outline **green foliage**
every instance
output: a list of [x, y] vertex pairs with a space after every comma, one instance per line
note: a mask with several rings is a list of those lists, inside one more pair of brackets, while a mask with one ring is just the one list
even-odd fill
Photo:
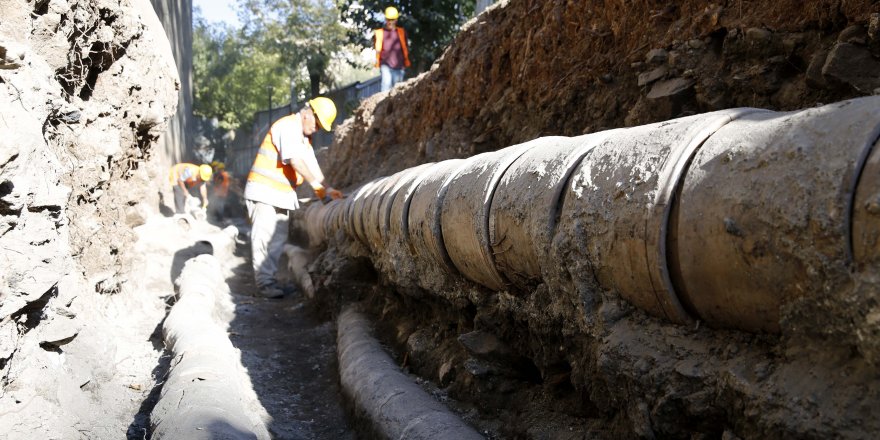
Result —
[[389, 6], [395, 6], [400, 12], [398, 24], [406, 30], [410, 44], [409, 51], [414, 70], [410, 75], [427, 70], [440, 55], [467, 19], [473, 16], [475, 8], [475, 0], [400, 0], [396, 3], [382, 0], [338, 0], [343, 22], [352, 23], [353, 27], [347, 34], [351, 42], [367, 47], [372, 47], [372, 30], [384, 26], [384, 9]]
[[270, 92], [272, 105], [278, 106], [290, 101], [291, 89], [296, 91], [298, 100], [313, 96], [336, 84], [330, 62], [335, 58], [352, 58], [346, 36], [346, 30], [339, 22], [339, 12], [333, 0], [238, 0], [239, 18], [243, 25], [241, 29], [233, 29], [226, 25], [205, 22], [198, 8], [195, 13], [193, 50], [194, 64], [194, 113], [208, 118], [217, 117], [222, 128], [229, 129], [251, 124], [254, 112], [268, 108]]
[[209, 24], [197, 14], [194, 23], [193, 58], [194, 114], [208, 118], [217, 117], [222, 128], [233, 129], [252, 124], [254, 112], [268, 107], [270, 90], [274, 106], [288, 102], [290, 82], [289, 70], [279, 55], [250, 45], [238, 32], [223, 24]]
[[345, 29], [339, 22], [339, 13], [334, 2], [330, 0], [239, 0], [240, 9], [245, 13], [240, 14], [244, 24], [244, 33], [250, 43], [280, 57], [282, 63], [290, 68], [293, 73], [304, 68], [309, 81], [309, 93], [302, 96], [314, 96], [320, 93], [322, 85], [329, 86], [335, 81], [329, 73], [330, 58], [339, 56], [347, 42]]

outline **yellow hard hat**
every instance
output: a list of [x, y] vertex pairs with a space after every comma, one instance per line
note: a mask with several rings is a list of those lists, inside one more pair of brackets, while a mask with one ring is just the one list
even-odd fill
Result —
[[223, 162], [217, 161], [216, 160], [211, 162], [211, 167], [216, 170], [220, 171], [225, 169], [225, 165]]
[[386, 20], [396, 20], [399, 18], [399, 14], [398, 10], [394, 7], [390, 6], [385, 9], [384, 13]]
[[204, 181], [208, 181], [212, 178], [213, 171], [210, 165], [204, 164], [199, 166], [199, 177]]
[[324, 130], [330, 131], [332, 124], [335, 119], [337, 114], [337, 110], [335, 105], [331, 99], [324, 97], [318, 97], [308, 101], [308, 103]]

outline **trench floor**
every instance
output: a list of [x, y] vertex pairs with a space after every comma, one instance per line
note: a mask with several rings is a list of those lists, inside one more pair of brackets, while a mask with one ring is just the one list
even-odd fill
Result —
[[256, 291], [251, 268], [247, 224], [235, 223], [240, 231], [232, 261], [227, 262], [232, 265], [234, 275], [227, 280], [236, 307], [235, 318], [230, 325], [230, 340], [241, 352], [243, 365], [247, 369], [258, 397], [272, 419], [268, 427], [275, 439], [356, 439], [357, 435], [349, 422], [340, 392], [336, 357], [335, 322], [319, 320], [309, 309], [303, 296], [299, 293], [279, 299], [266, 299], [254, 295]]

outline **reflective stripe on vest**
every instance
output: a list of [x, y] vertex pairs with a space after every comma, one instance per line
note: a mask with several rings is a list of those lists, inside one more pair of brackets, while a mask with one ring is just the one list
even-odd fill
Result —
[[[271, 132], [271, 127], [269, 131], [265, 136], [248, 176], [248, 182], [263, 185], [280, 192], [286, 194], [294, 191], [297, 186], [303, 183], [303, 177], [294, 171], [293, 166], [285, 165], [281, 162], [279, 151], [272, 141]], [[299, 117], [299, 113], [287, 116], [278, 120], [272, 127], [286, 118], [293, 117]]]
[[[383, 45], [384, 33], [384, 28], [374, 29], [375, 37], [376, 62], [375, 67], [380, 67], [381, 61], [381, 54]], [[410, 67], [411, 65], [408, 55], [408, 49], [406, 41], [405, 32], [401, 26], [396, 28], [399, 38], [404, 58], [404, 67]]]

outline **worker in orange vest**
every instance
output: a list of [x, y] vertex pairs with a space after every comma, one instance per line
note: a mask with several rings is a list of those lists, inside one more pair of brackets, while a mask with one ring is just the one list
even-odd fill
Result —
[[381, 79], [381, 91], [388, 91], [397, 83], [404, 79], [404, 68], [411, 66], [408, 54], [408, 49], [405, 29], [396, 25], [400, 14], [395, 7], [387, 7], [385, 11], [385, 27], [374, 30], [374, 46], [376, 53], [376, 67], [380, 67]]
[[176, 213], [184, 213], [187, 200], [193, 197], [192, 191], [197, 188], [199, 189], [199, 195], [202, 202], [202, 208], [206, 209], [208, 205], [207, 188], [207, 182], [210, 182], [213, 172], [211, 166], [206, 164], [198, 165], [187, 163], [179, 163], [171, 167], [169, 174], [169, 182], [173, 185], [175, 209]]
[[250, 233], [253, 271], [260, 295], [269, 298], [278, 298], [286, 294], [274, 277], [283, 248], [287, 241], [289, 211], [299, 209], [296, 187], [307, 181], [318, 198], [322, 200], [328, 196], [334, 199], [344, 197], [341, 192], [327, 186], [311, 145], [311, 137], [319, 127], [329, 131], [337, 113], [334, 103], [329, 98], [320, 97], [309, 100], [307, 106], [298, 112], [281, 118], [273, 124], [263, 140], [247, 179], [244, 196], [251, 225]]
[[211, 164], [214, 171], [211, 187], [211, 201], [212, 213], [219, 219], [224, 217], [224, 213], [230, 189], [231, 181], [231, 177], [226, 170], [224, 162], [214, 161]]

